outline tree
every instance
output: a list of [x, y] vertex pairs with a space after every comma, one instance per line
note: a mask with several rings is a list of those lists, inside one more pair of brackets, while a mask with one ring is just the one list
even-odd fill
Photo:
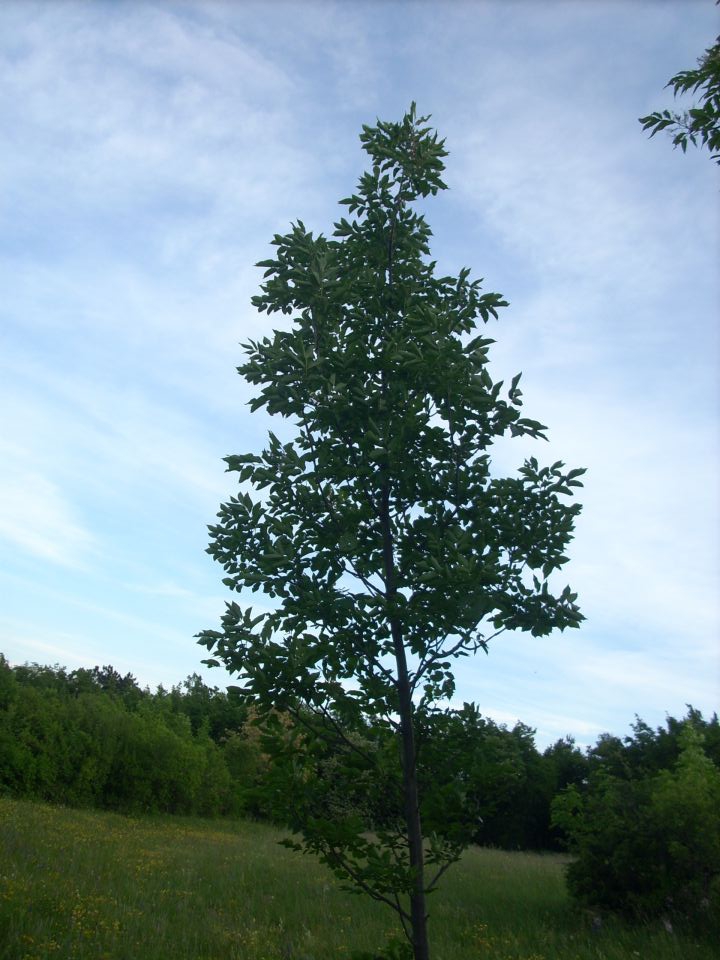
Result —
[[[273, 769], [288, 778], [276, 795], [301, 849], [314, 852], [342, 878], [397, 911], [416, 960], [428, 960], [426, 895], [467, 843], [467, 836], [431, 813], [438, 805], [417, 785], [423, 730], [454, 692], [453, 661], [484, 649], [502, 630], [525, 629], [537, 637], [582, 621], [570, 587], [551, 593], [547, 578], [564, 563], [579, 505], [567, 503], [583, 469], [566, 471], [562, 462], [541, 468], [533, 457], [511, 478], [493, 475], [488, 449], [498, 437], [545, 438], [543, 424], [520, 416], [519, 373], [506, 390], [487, 373], [490, 338], [471, 335], [478, 320], [489, 321], [506, 302], [462, 269], [457, 277], [438, 276], [429, 249], [430, 230], [417, 203], [443, 189], [444, 144], [412, 107], [402, 121], [364, 126], [360, 139], [372, 162], [352, 196], [340, 201], [347, 209], [330, 238], [312, 235], [299, 220], [287, 234], [274, 236], [275, 257], [261, 262], [265, 279], [252, 304], [261, 312], [292, 316], [292, 326], [244, 346], [248, 358], [238, 372], [260, 390], [249, 405], [291, 421], [294, 438], [284, 443], [272, 432], [263, 452], [228, 456], [226, 462], [245, 489], [221, 507], [208, 551], [226, 570], [225, 584], [237, 592], [262, 590], [277, 605], [260, 613], [239, 602], [229, 602], [219, 630], [204, 630], [199, 639], [214, 655], [204, 662], [237, 672], [241, 691], [266, 723], [267, 748], [275, 750]], [[384, 798], [381, 812], [371, 804], [331, 805], [323, 772], [332, 756], [335, 778]]]
[[698, 67], [693, 70], [682, 71], [672, 77], [666, 86], [673, 88], [674, 95], [701, 90], [701, 103], [681, 114], [669, 110], [657, 111], [638, 120], [643, 126], [643, 130], [651, 130], [651, 137], [661, 130], [668, 128], [673, 135], [673, 144], [686, 153], [688, 142], [706, 147], [711, 151], [713, 160], [720, 164], [720, 35], [714, 45], [706, 50], [698, 62]]

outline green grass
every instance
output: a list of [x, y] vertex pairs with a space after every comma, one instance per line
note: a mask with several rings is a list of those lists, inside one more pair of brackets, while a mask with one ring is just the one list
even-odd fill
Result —
[[[172, 818], [137, 818], [0, 799], [0, 960], [302, 960], [341, 960], [355, 950], [372, 950], [395, 931], [395, 919], [387, 908], [343, 891], [323, 866], [277, 845], [282, 833], [263, 824]], [[564, 890], [561, 857], [472, 849], [447, 876], [442, 889], [430, 899], [433, 960], [619, 960], [638, 957], [660, 960], [717, 960], [714, 947], [655, 928], [635, 929], [608, 920], [599, 932], [592, 931], [589, 916], [573, 909]]]

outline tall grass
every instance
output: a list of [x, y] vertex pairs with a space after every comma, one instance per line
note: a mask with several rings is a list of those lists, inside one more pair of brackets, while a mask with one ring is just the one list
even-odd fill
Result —
[[[266, 825], [171, 818], [135, 818], [0, 799], [0, 960], [292, 960], [341, 960], [355, 950], [373, 950], [394, 931], [394, 918], [386, 908], [345, 892], [324, 868], [277, 845], [282, 833]], [[637, 957], [659, 960], [717, 960], [713, 946], [657, 928], [633, 929], [611, 921], [594, 931], [589, 917], [574, 910], [566, 898], [560, 857], [472, 849], [430, 900], [433, 960], [624, 960]]]

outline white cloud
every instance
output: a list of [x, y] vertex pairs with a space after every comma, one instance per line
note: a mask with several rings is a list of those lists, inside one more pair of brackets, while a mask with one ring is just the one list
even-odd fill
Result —
[[0, 537], [27, 552], [43, 559], [66, 566], [83, 567], [95, 544], [92, 535], [77, 518], [76, 513], [56, 484], [36, 472], [20, 474], [6, 470], [0, 480]]
[[[95, 638], [90, 638], [77, 631], [71, 633], [39, 627], [32, 630], [4, 619], [0, 623], [0, 648], [11, 664], [16, 665], [29, 661], [33, 662], [58, 664], [70, 670], [111, 664], [120, 673], [132, 673], [142, 686], [154, 687], [161, 684], [169, 686], [166, 669], [163, 663], [154, 662], [148, 655], [139, 663], [135, 648], [131, 647], [128, 651], [131, 655], [124, 655], [117, 646], [111, 650]], [[207, 673], [201, 668], [199, 672], [207, 679]], [[173, 682], [179, 682], [180, 676], [173, 678]]]
[[[89, 667], [99, 663], [98, 658], [93, 656], [92, 651], [79, 646], [77, 634], [53, 633], [51, 637], [41, 639], [37, 636], [24, 631], [18, 632], [11, 629], [3, 635], [3, 652], [10, 660], [14, 664], [22, 662], [14, 656], [14, 648], [22, 651], [23, 663], [30, 656], [42, 657], [42, 662], [47, 663], [51, 657], [53, 662], [70, 668], [77, 667]], [[25, 651], [33, 651], [30, 655]]]

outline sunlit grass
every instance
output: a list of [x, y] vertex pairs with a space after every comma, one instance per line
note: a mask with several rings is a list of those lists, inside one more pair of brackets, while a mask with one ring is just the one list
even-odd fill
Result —
[[[0, 804], [0, 960], [285, 960], [341, 960], [355, 950], [372, 950], [394, 931], [394, 918], [386, 908], [343, 891], [327, 871], [310, 858], [299, 856], [277, 845], [283, 834], [267, 825], [164, 818], [134, 818], [1, 799]], [[712, 946], [670, 934], [661, 928], [636, 930], [610, 921], [594, 932], [589, 917], [572, 909], [562, 879], [562, 857], [473, 849], [449, 875], [441, 891], [430, 898], [433, 960], [620, 960], [637, 957], [670, 960], [715, 960]]]

